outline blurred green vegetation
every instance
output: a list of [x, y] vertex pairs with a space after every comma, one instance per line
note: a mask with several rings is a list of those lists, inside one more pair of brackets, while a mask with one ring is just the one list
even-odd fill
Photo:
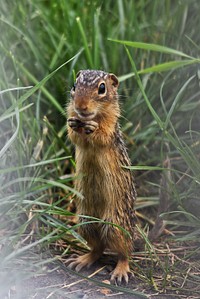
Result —
[[200, 36], [198, 32], [200, 25], [200, 6], [198, 0], [129, 1], [125, 0], [109, 1], [19, 0], [1, 1], [0, 10], [0, 165], [0, 210], [1, 216], [0, 229], [1, 257], [0, 261], [3, 272], [2, 279], [9, 284], [1, 291], [4, 296], [14, 283], [19, 267], [19, 258], [29, 250], [33, 250], [38, 244], [46, 246], [61, 242], [60, 255], [65, 254], [78, 243], [86, 246], [75, 230], [69, 229], [72, 219], [70, 211], [73, 211], [71, 200], [75, 191], [72, 184], [74, 171], [73, 148], [67, 139], [65, 108], [76, 71], [83, 69], [102, 69], [116, 74], [121, 82], [119, 91], [122, 110], [121, 125], [133, 165], [141, 170], [134, 170], [138, 192], [137, 211], [150, 223], [155, 219], [159, 198], [161, 170], [154, 170], [164, 167], [166, 159], [170, 159], [171, 175], [167, 183], [170, 200], [170, 210], [163, 216], [168, 224], [167, 228], [175, 233], [175, 240], [198, 242], [200, 231], [200, 202], [199, 198], [200, 186], [200, 117], [200, 68]]

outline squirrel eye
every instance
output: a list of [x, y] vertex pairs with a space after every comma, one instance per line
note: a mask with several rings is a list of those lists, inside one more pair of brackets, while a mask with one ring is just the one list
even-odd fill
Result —
[[72, 90], [75, 91], [76, 85], [76, 83], [74, 83], [72, 87]]
[[106, 89], [105, 86], [104, 82], [103, 84], [102, 82], [99, 86], [98, 90], [98, 94], [104, 94]]

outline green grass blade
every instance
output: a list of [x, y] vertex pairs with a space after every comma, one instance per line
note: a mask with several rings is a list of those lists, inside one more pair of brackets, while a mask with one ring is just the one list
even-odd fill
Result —
[[195, 59], [196, 60], [180, 60], [167, 62], [159, 64], [156, 65], [142, 70], [138, 71], [138, 74], [154, 73], [159, 72], [168, 71], [174, 69], [175, 69], [186, 66], [197, 63], [199, 63], [199, 61]]
[[68, 159], [72, 158], [70, 157], [72, 156], [67, 156], [65, 157], [58, 158], [60, 157], [58, 157], [54, 159], [45, 160], [45, 161], [43, 160], [40, 162], [30, 164], [26, 165], [13, 167], [4, 169], [0, 169], [0, 174], [4, 174], [18, 170], [29, 168], [31, 168], [43, 166], [48, 165], [53, 163], [57, 163], [58, 161], [62, 161]]
[[95, 67], [96, 68], [98, 69], [100, 64], [99, 60], [100, 58], [100, 38], [101, 40], [99, 24], [100, 12], [101, 12], [100, 8], [98, 8], [94, 16], [94, 30], [93, 34], [94, 54], [94, 59], [93, 59]]
[[66, 41], [64, 34], [63, 33], [60, 39], [60, 41], [56, 49], [56, 51], [51, 61], [51, 63], [49, 67], [50, 70], [52, 70], [55, 66], [57, 62], [58, 61], [61, 54], [61, 53]]
[[130, 54], [129, 50], [125, 47], [126, 51], [132, 67], [135, 74], [135, 77], [140, 89], [146, 103], [151, 113], [161, 129], [163, 130], [163, 123], [158, 115], [155, 111], [150, 102], [144, 90], [141, 80], [139, 76], [134, 62]]
[[[13, 113], [10, 113], [6, 115], [5, 115], [2, 117], [0, 117], [0, 122], [1, 122], [7, 119], [16, 115], [15, 112], [11, 112]], [[19, 109], [19, 112], [26, 111], [24, 110], [28, 109], [34, 105], [35, 104], [31, 103], [27, 105], [22, 108]]]
[[[44, 91], [43, 85], [52, 77], [63, 67], [72, 61], [78, 56], [79, 56], [81, 52], [78, 52], [78, 53], [65, 62], [44, 78], [40, 81], [39, 82], [36, 80], [37, 81], [36, 85], [18, 99], [18, 101], [9, 108], [8, 109], [6, 112], [6, 114], [12, 111], [16, 106], [20, 105], [25, 101], [38, 90], [40, 89]], [[53, 96], [52, 98], [51, 94], [49, 98], [51, 100], [53, 105], [63, 114], [65, 114], [65, 111], [57, 101], [56, 102]], [[25, 70], [25, 69], [21, 63], [17, 62], [21, 68]], [[49, 95], [49, 93], [46, 89], [46, 95]], [[27, 73], [29, 73], [28, 70]], [[32, 75], [31, 76], [34, 78]]]
[[18, 249], [17, 249], [5, 257], [3, 262], [2, 264], [6, 263], [10, 260], [12, 260], [12, 259], [17, 257], [24, 253], [26, 251], [36, 246], [37, 245], [49, 240], [49, 239], [57, 233], [57, 230], [54, 230], [54, 231], [49, 234], [48, 234], [42, 238], [36, 241], [29, 244]]
[[37, 45], [34, 45], [33, 41], [23, 32], [18, 27], [6, 20], [5, 19], [5, 18], [0, 17], [0, 22], [2, 22], [9, 26], [11, 28], [18, 33], [19, 36], [23, 36], [25, 41], [26, 41], [27, 44], [34, 55], [36, 60], [39, 56], [39, 52], [36, 46]]
[[14, 141], [17, 137], [19, 131], [20, 125], [20, 121], [19, 112], [18, 108], [15, 108], [15, 113], [17, 124], [17, 125], [16, 129], [14, 133], [6, 143], [0, 151], [0, 160], [1, 158], [9, 148]]
[[[180, 51], [176, 50], [173, 49], [168, 47], [162, 46], [155, 44], [145, 43], [141, 42], [137, 42], [127, 41], [119, 40], [108, 38], [108, 40], [114, 42], [122, 44], [126, 46], [134, 47], [135, 48], [139, 48], [141, 49], [154, 51], [167, 54], [171, 54], [187, 58], [192, 59], [196, 59]], [[198, 60], [199, 62], [199, 59]]]
[[176, 96], [168, 113], [167, 116], [164, 126], [165, 126], [165, 130], [166, 129], [170, 121], [172, 115], [178, 102], [182, 96], [182, 95], [185, 91], [190, 82], [197, 76], [195, 75], [191, 77], [184, 83], [184, 84], [181, 88], [177, 95]]
[[94, 67], [92, 59], [92, 56], [88, 46], [88, 43], [84, 29], [81, 22], [80, 17], [77, 17], [76, 19], [80, 33], [83, 41], [84, 47], [86, 53], [86, 57], [89, 65], [92, 69]]
[[[170, 70], [179, 68], [193, 64], [199, 63], [199, 61], [197, 60], [179, 60], [175, 61], [172, 61], [155, 65], [156, 66], [149, 67], [138, 71], [138, 74], [144, 74], [161, 72], [168, 71]], [[131, 73], [123, 75], [118, 78], [120, 82], [122, 82], [130, 78], [135, 76], [135, 74], [136, 73], [132, 72]]]
[[1, 96], [5, 93], [13, 91], [18, 91], [32, 88], [34, 86], [28, 86], [26, 87], [16, 87], [3, 90], [0, 91], [0, 94]]

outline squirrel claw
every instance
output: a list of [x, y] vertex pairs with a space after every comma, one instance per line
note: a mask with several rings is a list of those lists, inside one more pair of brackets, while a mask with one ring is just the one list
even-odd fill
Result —
[[94, 121], [88, 121], [84, 122], [74, 117], [72, 117], [68, 119], [68, 123], [69, 127], [71, 127], [74, 131], [78, 131], [81, 129], [79, 128], [84, 128], [84, 132], [87, 134], [89, 134], [95, 131], [98, 127], [98, 123]]
[[97, 259], [93, 257], [92, 254], [89, 253], [81, 256], [76, 256], [74, 255], [66, 261], [67, 266], [69, 269], [73, 269], [77, 272], [79, 272], [82, 268], [86, 267], [89, 268], [96, 260]]
[[90, 120], [92, 121], [89, 121], [85, 122], [84, 127], [85, 133], [88, 134], [93, 133], [98, 127], [98, 123], [94, 121]]
[[113, 272], [111, 275], [111, 282], [113, 282], [117, 285], [121, 285], [124, 280], [125, 284], [128, 284], [129, 280], [129, 273], [117, 273], [119, 274]]
[[115, 269], [112, 271], [111, 276], [111, 282], [115, 282], [118, 286], [119, 285], [124, 281], [127, 285], [129, 280], [129, 275], [133, 276], [133, 274], [130, 270], [128, 263], [126, 262], [119, 261]]
[[72, 117], [67, 120], [68, 122], [69, 127], [70, 127], [74, 130], [76, 131], [81, 128], [84, 127], [84, 123], [82, 122], [78, 119], [74, 117]]
[[77, 272], [79, 272], [84, 266], [84, 264], [80, 262], [79, 261], [79, 257], [72, 257], [68, 259], [66, 263], [68, 268], [72, 270], [73, 269]]

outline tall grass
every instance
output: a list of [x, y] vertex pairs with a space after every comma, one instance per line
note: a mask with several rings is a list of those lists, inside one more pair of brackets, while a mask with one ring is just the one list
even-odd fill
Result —
[[[70, 225], [73, 220], [71, 202], [75, 191], [72, 184], [74, 171], [73, 148], [67, 139], [65, 125], [66, 121], [65, 110], [66, 102], [76, 72], [80, 69], [91, 68], [102, 69], [116, 73], [121, 81], [120, 94], [122, 113], [121, 124], [132, 162], [138, 191], [137, 212], [151, 224], [155, 219], [159, 202], [160, 180], [165, 159], [170, 159], [171, 166], [167, 192], [170, 196], [170, 209], [161, 215], [168, 224], [167, 228], [175, 233], [175, 239], [193, 242], [198, 241], [200, 231], [199, 208], [199, 185], [200, 181], [199, 142], [199, 50], [200, 38], [198, 33], [200, 8], [197, 1], [121, 1], [83, 1], [79, 3], [72, 1], [29, 1], [21, 0], [16, 6], [14, 0], [1, 2], [0, 12], [1, 37], [0, 44], [0, 180], [0, 209], [1, 217], [0, 228], [2, 280], [8, 284], [2, 284], [1, 297], [6, 296], [17, 282], [18, 272], [23, 278], [41, 270], [41, 265], [50, 260], [38, 260], [38, 252], [56, 245], [61, 256], [69, 252], [75, 247], [85, 251], [86, 246], [84, 241]], [[153, 283], [153, 274], [148, 274], [141, 268], [140, 276]], [[169, 269], [165, 266], [166, 278]], [[162, 290], [159, 284], [155, 289]], [[167, 289], [169, 284], [165, 281]]]

